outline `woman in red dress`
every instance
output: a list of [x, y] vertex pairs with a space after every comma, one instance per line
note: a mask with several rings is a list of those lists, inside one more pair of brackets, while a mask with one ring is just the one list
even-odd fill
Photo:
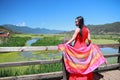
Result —
[[[69, 80], [93, 80], [93, 76], [92, 71], [94, 70], [103, 63], [105, 62], [107, 63], [106, 59], [103, 56], [100, 50], [97, 46], [97, 45], [92, 44], [91, 42], [89, 29], [84, 25], [84, 20], [82, 16], [80, 16], [76, 18], [75, 22], [77, 27], [74, 33], [72, 38], [67, 42], [64, 44], [62, 44], [58, 45], [58, 49], [62, 50], [64, 55], [64, 61], [66, 68], [66, 69], [69, 73]], [[70, 46], [73, 41], [74, 41], [74, 45], [72, 46]], [[87, 45], [86, 40], [88, 40], [88, 44]]]

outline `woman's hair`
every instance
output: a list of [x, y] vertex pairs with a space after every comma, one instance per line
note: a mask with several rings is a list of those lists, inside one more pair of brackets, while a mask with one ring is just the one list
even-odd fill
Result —
[[81, 16], [76, 17], [77, 21], [78, 19], [79, 24], [80, 25], [78, 25], [81, 30], [80, 31], [80, 35], [82, 38], [82, 29], [84, 25], [84, 18]]

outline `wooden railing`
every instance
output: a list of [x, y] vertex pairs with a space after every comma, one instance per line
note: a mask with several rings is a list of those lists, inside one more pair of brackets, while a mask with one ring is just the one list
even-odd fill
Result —
[[[21, 66], [35, 65], [42, 64], [48, 64], [59, 63], [63, 63], [63, 71], [54, 72], [46, 73], [35, 74], [27, 75], [18, 76], [4, 77], [0, 78], [0, 80], [26, 80], [41, 79], [46, 79], [55, 78], [59, 78], [59, 80], [61, 79], [66, 80], [67, 76], [65, 68], [63, 61], [63, 59], [55, 59], [53, 60], [43, 60], [31, 61], [17, 62], [1, 63], [0, 64], [0, 68], [5, 67]], [[118, 57], [117, 63], [113, 64], [109, 64], [106, 66], [100, 66], [97, 70], [96, 68], [95, 72], [108, 70], [116, 69], [120, 69], [120, 44], [99, 44], [97, 45], [101, 48], [106, 47], [114, 47], [118, 48], [118, 53], [116, 54], [104, 55], [106, 58], [111, 57]], [[14, 52], [29, 51], [33, 51], [48, 50], [57, 50], [57, 46], [37, 46], [39, 47], [35, 46], [37, 47], [27, 46], [25, 47], [0, 47], [0, 52], [11, 52], [16, 51]]]

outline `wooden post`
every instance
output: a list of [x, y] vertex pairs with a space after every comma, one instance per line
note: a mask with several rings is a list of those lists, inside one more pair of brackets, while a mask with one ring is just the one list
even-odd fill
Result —
[[66, 68], [64, 62], [64, 56], [62, 54], [62, 62], [63, 74], [63, 80], [69, 80], [69, 74], [66, 70]]
[[[118, 57], [118, 63], [120, 64], [120, 55]], [[119, 46], [118, 50], [118, 54], [120, 54], [120, 46]], [[120, 69], [120, 65], [119, 66], [119, 71]]]

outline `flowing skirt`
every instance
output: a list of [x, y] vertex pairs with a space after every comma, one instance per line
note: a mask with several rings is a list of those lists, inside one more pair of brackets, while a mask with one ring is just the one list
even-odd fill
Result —
[[[92, 77], [91, 74], [92, 76], [92, 71], [93, 71], [101, 65], [101, 64], [106, 63], [107, 63], [107, 61], [102, 54], [102, 53], [97, 45], [91, 43], [88, 47], [82, 47], [77, 49], [71, 46], [66, 44], [62, 44], [58, 45], [58, 49], [62, 51], [63, 51], [64, 58], [64, 62], [66, 67], [66, 69], [70, 74], [70, 78], [68, 79], [73, 80], [91, 80], [93, 79], [88, 79], [87, 77], [83, 77], [84, 76], [86, 75]], [[77, 76], [81, 76], [80, 78], [76, 79], [78, 78], [74, 78]], [[84, 78], [85, 78], [87, 79], [82, 79], [82, 77]]]

